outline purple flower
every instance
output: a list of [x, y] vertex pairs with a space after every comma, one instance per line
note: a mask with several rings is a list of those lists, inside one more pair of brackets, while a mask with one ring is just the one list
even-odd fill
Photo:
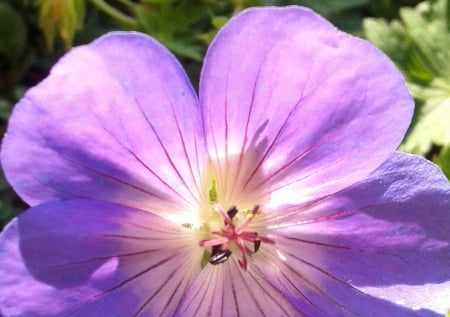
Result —
[[9, 223], [0, 239], [0, 306], [4, 316], [266, 316], [437, 316], [450, 307], [450, 185], [438, 168], [424, 159], [394, 151], [404, 136], [414, 110], [402, 76], [386, 56], [367, 42], [341, 32], [312, 11], [300, 7], [248, 9], [234, 18], [218, 33], [205, 58], [197, 97], [179, 63], [165, 48], [146, 35], [130, 32], [111, 32], [90, 44], [73, 49], [55, 65], [49, 76], [25, 95], [13, 112], [1, 151], [2, 166], [11, 185], [32, 208]]

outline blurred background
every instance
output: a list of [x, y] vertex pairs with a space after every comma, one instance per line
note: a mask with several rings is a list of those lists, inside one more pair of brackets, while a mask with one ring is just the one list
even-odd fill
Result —
[[[187, 71], [194, 86], [197, 86], [203, 56], [210, 42], [219, 28], [233, 15], [247, 7], [253, 6], [297, 4], [310, 7], [324, 16], [341, 29], [358, 36], [366, 38], [390, 56], [405, 76], [411, 93], [417, 102], [413, 122], [399, 150], [421, 155], [438, 164], [450, 178], [450, 0], [299, 0], [295, 1], [245, 0], [0, 0], [0, 134], [4, 133], [11, 110], [27, 89], [36, 84], [48, 74], [50, 68], [70, 47], [88, 42], [106, 32], [113, 30], [135, 30], [147, 33], [159, 40], [178, 57]], [[0, 230], [9, 220], [28, 207], [15, 194], [0, 173]]]

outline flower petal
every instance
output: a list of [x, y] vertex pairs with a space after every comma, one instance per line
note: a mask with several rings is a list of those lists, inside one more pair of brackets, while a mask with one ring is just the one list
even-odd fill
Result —
[[209, 265], [203, 269], [193, 282], [187, 291], [175, 315], [184, 317], [193, 316], [265, 316], [269, 315], [278, 316], [295, 316], [299, 315], [299, 311], [285, 298], [281, 296], [277, 289], [258, 276], [255, 276], [251, 270], [244, 272], [240, 267], [236, 259], [232, 258], [220, 265], [215, 266]]
[[[264, 280], [283, 297], [296, 307], [302, 316], [346, 317], [353, 316], [396, 316], [400, 317], [421, 316], [438, 317], [438, 314], [426, 309], [413, 309], [400, 306], [388, 299], [384, 300], [365, 294], [352, 285], [349, 281], [341, 280], [331, 272], [323, 270], [313, 262], [308, 262], [303, 255], [303, 249], [293, 249], [287, 250], [270, 250], [261, 252], [249, 268], [257, 279]], [[337, 260], [333, 265], [341, 265]]]
[[133, 206], [151, 208], [154, 212], [165, 208], [159, 202], [193, 203], [198, 197], [198, 182], [201, 168], [199, 158], [204, 156], [203, 133], [197, 98], [181, 66], [167, 50], [151, 38], [139, 33], [116, 32], [104, 36], [90, 44], [73, 49], [56, 64], [47, 78], [27, 93], [14, 110], [2, 148], [2, 164], [9, 181], [22, 198], [32, 205], [56, 198], [74, 197], [93, 198], [116, 202]]
[[[235, 190], [250, 195], [256, 191], [262, 197], [271, 195], [274, 204], [303, 202], [335, 192], [362, 179], [384, 162], [400, 143], [409, 124], [413, 109], [413, 103], [401, 74], [384, 54], [367, 42], [339, 31], [323, 18], [308, 9], [294, 6], [282, 8], [249, 9], [238, 15], [222, 28], [207, 53], [200, 83], [200, 96], [210, 156], [217, 165], [228, 165], [220, 168], [227, 171], [228, 181], [238, 185]], [[233, 156], [244, 156], [233, 167]]]
[[164, 219], [144, 211], [107, 203], [87, 200], [51, 202], [34, 207], [17, 218], [6, 228], [0, 239], [0, 305], [5, 316], [116, 316], [119, 311], [121, 316], [148, 316], [173, 315], [191, 277], [200, 270], [200, 260], [202, 256], [202, 249], [198, 247], [198, 240], [180, 226], [175, 227]]
[[[310, 278], [316, 278], [322, 282], [323, 277], [305, 264], [293, 258], [288, 261], [283, 261], [273, 256], [273, 252], [263, 251], [254, 255], [250, 261], [248, 271], [243, 272], [235, 259], [231, 258], [219, 266], [208, 266], [202, 270], [187, 290], [175, 315], [185, 317], [194, 316], [311, 316], [335, 317], [356, 316], [417, 316], [414, 311], [364, 294], [356, 289], [342, 285], [332, 279], [334, 289], [331, 293], [329, 289], [331, 282], [325, 287]], [[422, 310], [421, 312], [431, 313], [427, 316], [438, 316], [427, 311]], [[333, 298], [335, 292], [339, 294], [339, 299]], [[343, 303], [338, 302], [344, 298]]]
[[[414, 309], [429, 309], [442, 314], [449, 310], [450, 276], [450, 184], [440, 170], [433, 164], [420, 157], [400, 153], [396, 153], [366, 180], [325, 199], [319, 200], [308, 206], [298, 207], [296, 212], [280, 212], [271, 219], [273, 226], [269, 232], [261, 232], [276, 241], [276, 247], [287, 259], [295, 257], [311, 270], [323, 276], [322, 287], [328, 290], [330, 295], [340, 297], [339, 288], [333, 287], [332, 283], [339, 283], [350, 288], [356, 288], [380, 298]], [[350, 296], [341, 302], [351, 308], [360, 304], [352, 302]]]

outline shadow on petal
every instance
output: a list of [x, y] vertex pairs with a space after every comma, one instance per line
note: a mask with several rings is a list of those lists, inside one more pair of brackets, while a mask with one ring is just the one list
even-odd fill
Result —
[[260, 258], [251, 263], [249, 271], [253, 278], [257, 280], [266, 280], [283, 298], [288, 300], [302, 315], [311, 316], [336, 317], [363, 316], [394, 316], [398, 317], [421, 316], [431, 316], [436, 317], [441, 315], [427, 309], [414, 309], [400, 306], [394, 302], [377, 298], [364, 293], [355, 287], [349, 282], [339, 279], [331, 272], [323, 271], [313, 263], [309, 263], [304, 260], [301, 253], [291, 254], [283, 251], [283, 259], [279, 258], [274, 251], [269, 249], [258, 254]]
[[[174, 226], [166, 220], [145, 211], [103, 202], [88, 200], [67, 200], [43, 204], [31, 209], [13, 221], [1, 236], [3, 247], [0, 251], [0, 261], [5, 264], [0, 269], [0, 304], [7, 315], [22, 316], [61, 316], [65, 314], [72, 316], [112, 316], [120, 311], [122, 316], [132, 316], [140, 313], [154, 315], [171, 315], [177, 307], [194, 270], [201, 270], [194, 263], [200, 263], [201, 251], [195, 238], [181, 226]], [[180, 270], [180, 263], [184, 263], [183, 270]]]
[[[349, 286], [361, 289], [369, 287], [379, 290], [371, 293], [394, 302], [402, 302], [411, 308], [428, 307], [439, 312], [443, 312], [447, 304], [443, 302], [432, 304], [433, 298], [450, 291], [450, 231], [450, 186], [447, 180], [436, 166], [421, 158], [400, 153], [396, 153], [366, 180], [336, 194], [317, 201], [296, 213], [279, 214], [278, 220], [282, 223], [269, 231], [277, 237], [277, 248], [282, 252], [298, 257], [310, 269], [323, 277], [324, 281], [340, 280]], [[427, 284], [441, 284], [440, 292], [427, 292]], [[391, 286], [399, 286], [395, 289], [387, 290]], [[418, 291], [423, 295], [415, 296]], [[408, 286], [424, 286], [413, 288]]]

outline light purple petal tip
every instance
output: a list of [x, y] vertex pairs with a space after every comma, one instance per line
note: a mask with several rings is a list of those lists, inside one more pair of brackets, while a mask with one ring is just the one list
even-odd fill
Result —
[[168, 208], [166, 204], [188, 204], [194, 202], [198, 195], [201, 160], [204, 156], [203, 132], [197, 98], [182, 68], [170, 52], [148, 36], [138, 33], [115, 32], [106, 35], [88, 45], [74, 48], [56, 64], [46, 79], [27, 93], [14, 110], [2, 148], [1, 157], [6, 176], [20, 196], [31, 205], [58, 198], [93, 198], [111, 201], [132, 206], [150, 208], [154, 211]]
[[253, 153], [253, 158], [246, 169], [241, 166], [227, 167], [231, 178], [237, 178], [247, 194], [259, 192], [262, 199], [273, 192], [285, 202], [298, 203], [329, 194], [346, 187], [363, 178], [380, 165], [398, 146], [410, 122], [413, 110], [413, 103], [401, 74], [384, 54], [369, 43], [338, 30], [322, 17], [308, 9], [299, 7], [272, 8], [249, 9], [232, 19], [221, 30], [210, 47], [206, 56], [200, 83], [200, 96], [209, 151], [213, 161], [218, 162], [222, 156], [229, 160], [244, 153]]

